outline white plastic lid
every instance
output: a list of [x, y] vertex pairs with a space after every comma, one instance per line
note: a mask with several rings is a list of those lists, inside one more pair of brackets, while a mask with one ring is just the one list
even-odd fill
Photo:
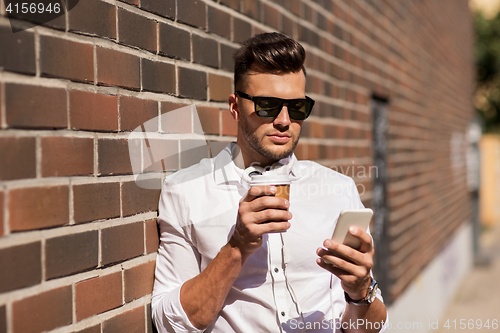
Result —
[[291, 183], [289, 176], [285, 175], [263, 174], [265, 175], [258, 175], [252, 176], [250, 184], [251, 186], [262, 185], [290, 185]]

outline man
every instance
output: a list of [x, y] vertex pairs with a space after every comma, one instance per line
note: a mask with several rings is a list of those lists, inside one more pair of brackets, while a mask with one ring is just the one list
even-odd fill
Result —
[[[349, 232], [362, 242], [358, 251], [330, 240], [340, 211], [349, 208], [363, 208], [354, 182], [349, 178], [310, 161], [298, 161], [292, 153], [298, 142], [303, 121], [309, 114], [315, 102], [305, 96], [305, 50], [296, 41], [278, 33], [255, 35], [235, 53], [235, 93], [229, 96], [229, 110], [238, 124], [237, 142], [229, 145], [215, 158], [202, 160], [198, 165], [180, 171], [166, 178], [160, 200], [158, 221], [161, 235], [152, 303], [153, 317], [159, 332], [335, 332], [378, 332], [386, 319], [386, 310], [370, 272], [374, 253], [371, 237], [363, 230], [354, 228]], [[290, 201], [274, 196], [275, 186], [249, 186], [250, 173], [256, 170], [288, 175], [291, 180]]]

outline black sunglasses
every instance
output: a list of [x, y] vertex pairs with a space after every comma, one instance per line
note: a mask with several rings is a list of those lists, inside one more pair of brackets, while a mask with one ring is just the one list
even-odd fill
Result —
[[304, 120], [309, 116], [314, 105], [315, 101], [307, 96], [303, 99], [284, 99], [273, 97], [255, 96], [251, 96], [245, 93], [236, 90], [237, 95], [243, 98], [254, 102], [255, 112], [260, 118], [276, 118], [286, 104], [290, 118], [294, 120]]

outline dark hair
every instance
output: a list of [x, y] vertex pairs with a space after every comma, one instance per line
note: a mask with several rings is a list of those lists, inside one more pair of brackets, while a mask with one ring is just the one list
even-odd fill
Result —
[[305, 73], [304, 63], [305, 59], [305, 50], [297, 41], [282, 34], [274, 32], [275, 33], [264, 33], [256, 35], [244, 42], [242, 47], [234, 53], [233, 58], [235, 63], [234, 78], [234, 82], [236, 90], [241, 89], [241, 83], [247, 75], [251, 68], [275, 74], [297, 73], [301, 70]]

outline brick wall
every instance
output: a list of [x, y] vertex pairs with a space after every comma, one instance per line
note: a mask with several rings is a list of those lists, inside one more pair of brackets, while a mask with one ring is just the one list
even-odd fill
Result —
[[[390, 259], [390, 288], [383, 293], [394, 300], [432, 259], [458, 227], [469, 220], [471, 209], [465, 182], [464, 137], [473, 109], [471, 102], [473, 72], [471, 19], [466, 1], [318, 0], [82, 0], [69, 13], [39, 27], [19, 19], [11, 21], [18, 27], [30, 28], [13, 34], [2, 0], [0, 4], [0, 332], [15, 333], [43, 332], [151, 332], [150, 299], [158, 239], [155, 221], [160, 190], [137, 187], [129, 157], [128, 136], [138, 126], [156, 117], [157, 142], [174, 147], [187, 147], [199, 139], [190, 123], [172, 125], [160, 117], [183, 106], [195, 105], [209, 149], [201, 154], [214, 155], [220, 147], [236, 138], [235, 124], [227, 110], [226, 96], [232, 91], [232, 53], [248, 36], [265, 31], [280, 31], [298, 39], [307, 50], [307, 93], [317, 101], [313, 115], [304, 123], [303, 136], [296, 152], [298, 159], [312, 159], [355, 177], [365, 205], [371, 206], [373, 176], [352, 172], [372, 165], [371, 97], [388, 99], [388, 228]], [[192, 157], [181, 153], [147, 174], [152, 180], [193, 163]]]

